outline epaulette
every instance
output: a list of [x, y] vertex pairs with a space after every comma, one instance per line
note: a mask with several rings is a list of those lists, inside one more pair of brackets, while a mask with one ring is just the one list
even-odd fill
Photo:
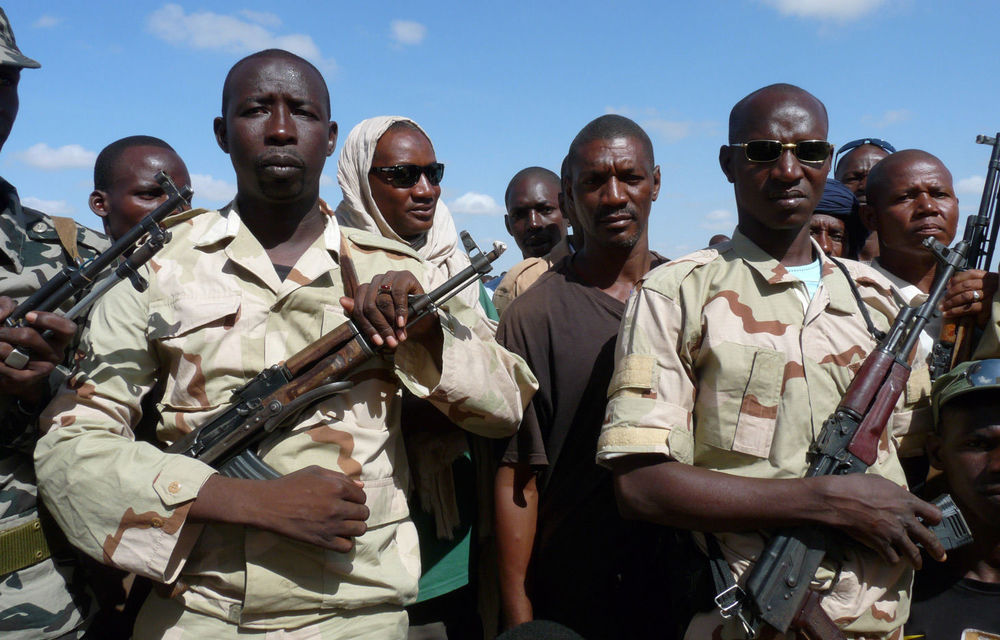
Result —
[[195, 208], [171, 214], [166, 217], [161, 224], [165, 228], [169, 228], [183, 222], [191, 219], [206, 212], [212, 211], [212, 209], [202, 208]]
[[705, 248], [661, 265], [646, 274], [643, 280], [643, 288], [649, 288], [671, 299], [675, 299], [678, 295], [681, 284], [696, 268], [703, 266], [717, 259], [721, 253], [713, 248]]
[[422, 260], [419, 254], [412, 248], [398, 241], [366, 231], [357, 229], [340, 226], [340, 232], [355, 245], [363, 250], [368, 250], [375, 249], [398, 254], [413, 258], [417, 260]]
[[111, 241], [106, 235], [84, 226], [77, 224], [77, 241], [78, 245], [84, 246], [97, 253], [101, 252], [110, 247]]

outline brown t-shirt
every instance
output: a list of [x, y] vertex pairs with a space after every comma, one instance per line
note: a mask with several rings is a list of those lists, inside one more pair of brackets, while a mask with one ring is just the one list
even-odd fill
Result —
[[[530, 577], [535, 615], [565, 623], [589, 638], [616, 637], [621, 620], [610, 614], [608, 604], [634, 597], [614, 592], [628, 566], [648, 562], [657, 534], [650, 525], [625, 521], [618, 514], [610, 473], [595, 463], [596, 448], [607, 400], [607, 391], [614, 368], [614, 348], [625, 304], [578, 279], [568, 257], [556, 265], [510, 304], [500, 322], [496, 340], [507, 349], [524, 357], [539, 381], [539, 388], [525, 412], [517, 435], [511, 438], [501, 459], [505, 462], [530, 464], [538, 470], [539, 514]], [[653, 267], [667, 260], [654, 254]]]

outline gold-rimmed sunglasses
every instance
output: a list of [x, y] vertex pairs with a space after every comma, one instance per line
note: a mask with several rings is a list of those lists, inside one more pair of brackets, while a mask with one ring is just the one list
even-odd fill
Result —
[[785, 149], [791, 149], [800, 162], [815, 164], [823, 163], [830, 158], [834, 148], [832, 144], [824, 140], [807, 140], [789, 143], [785, 143], [775, 140], [753, 140], [743, 143], [732, 144], [728, 146], [742, 148], [748, 161], [760, 163], [773, 162], [779, 159]]

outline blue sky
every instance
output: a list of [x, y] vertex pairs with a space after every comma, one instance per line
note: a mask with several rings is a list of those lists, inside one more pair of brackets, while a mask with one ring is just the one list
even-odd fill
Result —
[[[745, 0], [690, 2], [339, 2], [75, 2], [21, 2], [4, 4], [22, 51], [43, 65], [22, 74], [20, 115], [0, 157], [0, 172], [33, 205], [99, 228], [99, 221], [87, 208], [94, 156], [106, 144], [125, 135], [148, 134], [164, 138], [178, 150], [194, 176], [196, 206], [223, 205], [236, 190], [231, 165], [212, 137], [212, 120], [219, 112], [222, 81], [231, 64], [247, 53], [275, 45], [311, 59], [326, 75], [342, 137], [362, 118], [388, 114], [410, 115], [428, 131], [447, 170], [442, 193], [460, 228], [468, 229], [483, 246], [506, 237], [501, 199], [510, 176], [527, 165], [557, 169], [575, 133], [592, 118], [612, 111], [632, 117], [650, 132], [664, 183], [650, 223], [651, 247], [671, 258], [701, 247], [713, 233], [729, 233], [736, 224], [732, 190], [717, 166], [730, 106], [753, 89], [775, 82], [791, 82], [810, 90], [828, 105], [834, 144], [865, 136], [885, 137], [899, 148], [921, 148], [938, 155], [953, 172], [964, 214], [976, 210], [990, 150], [973, 142], [976, 134], [1000, 130], [999, 2], [901, 0]], [[334, 206], [341, 198], [335, 177], [340, 145], [324, 171], [323, 197]], [[501, 268], [520, 258], [512, 242]]]

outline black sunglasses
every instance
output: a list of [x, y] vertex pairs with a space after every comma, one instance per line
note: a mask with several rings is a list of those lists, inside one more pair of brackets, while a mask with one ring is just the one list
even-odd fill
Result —
[[785, 149], [791, 149], [799, 161], [807, 163], [823, 163], [829, 158], [833, 150], [833, 145], [826, 140], [808, 140], [790, 143], [785, 143], [775, 140], [752, 140], [744, 143], [732, 144], [728, 146], [743, 148], [747, 161], [762, 163], [777, 161]]
[[861, 146], [868, 145], [872, 145], [881, 148], [890, 154], [897, 152], [892, 144], [884, 140], [876, 138], [863, 138], [848, 142], [841, 147], [837, 152], [835, 160], [835, 169], [846, 154]]
[[431, 185], [436, 186], [440, 184], [444, 174], [444, 163], [432, 163], [425, 166], [420, 166], [413, 164], [403, 164], [384, 167], [372, 167], [371, 171], [380, 174], [390, 185], [401, 188], [408, 188], [413, 186], [419, 181], [421, 174], [425, 175]]

